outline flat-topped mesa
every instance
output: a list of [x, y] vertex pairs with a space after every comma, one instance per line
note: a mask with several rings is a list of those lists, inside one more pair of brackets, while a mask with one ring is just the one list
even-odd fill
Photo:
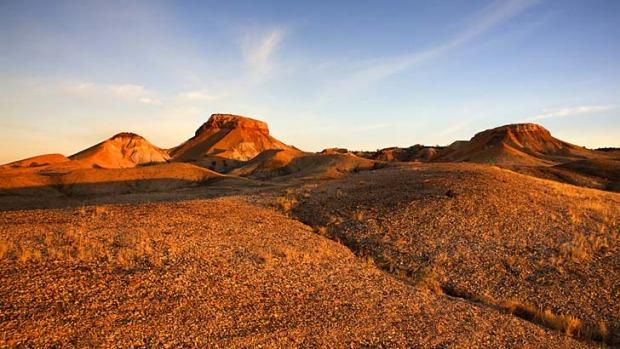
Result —
[[485, 133], [513, 134], [518, 134], [522, 133], [531, 134], [536, 134], [544, 136], [551, 136], [551, 133], [547, 129], [542, 126], [538, 124], [530, 123], [522, 123], [520, 124], [512, 124], [506, 125], [491, 129], [480, 132], [477, 135]]
[[551, 165], [572, 160], [587, 158], [593, 156], [592, 152], [584, 148], [563, 141], [552, 136], [550, 132], [541, 125], [530, 123], [504, 125], [477, 133], [471, 140], [457, 146], [449, 146], [436, 157], [437, 161], [464, 161], [513, 165]]
[[206, 122], [197, 129], [195, 135], [197, 136], [209, 130], [230, 129], [239, 129], [248, 130], [261, 133], [265, 135], [269, 135], [268, 125], [264, 122], [246, 117], [229, 114], [212, 114], [208, 121]]
[[569, 145], [553, 137], [550, 132], [541, 125], [530, 123], [524, 123], [522, 124], [511, 124], [483, 131], [478, 133], [471, 139], [471, 143], [483, 142], [488, 145], [504, 143], [513, 146], [521, 147], [535, 151], [546, 153], [551, 152], [556, 152]]
[[223, 160], [248, 161], [264, 151], [276, 149], [284, 150], [293, 148], [272, 137], [265, 122], [242, 116], [227, 114], [213, 114], [206, 122], [197, 129], [194, 136], [178, 146], [170, 149], [169, 153], [174, 161], [190, 161], [208, 166], [210, 168], [218, 169], [220, 162], [228, 169], [234, 162]]

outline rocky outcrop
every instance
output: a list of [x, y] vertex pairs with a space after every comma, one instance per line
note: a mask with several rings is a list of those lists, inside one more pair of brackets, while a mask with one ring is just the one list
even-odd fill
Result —
[[229, 114], [212, 114], [208, 121], [199, 127], [195, 132], [195, 136], [198, 136], [202, 134], [214, 130], [231, 129], [240, 129], [252, 132], [257, 132], [265, 135], [269, 135], [268, 125], [264, 122], [246, 117]]

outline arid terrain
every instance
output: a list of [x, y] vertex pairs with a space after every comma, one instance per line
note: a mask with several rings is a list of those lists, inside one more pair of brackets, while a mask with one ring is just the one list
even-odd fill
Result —
[[614, 149], [592, 150], [559, 140], [537, 124], [506, 125], [477, 133], [472, 139], [441, 146], [393, 147], [375, 151], [351, 151], [337, 147], [311, 154], [275, 139], [263, 121], [227, 114], [214, 114], [187, 140], [168, 150], [132, 133], [123, 132], [73, 155], [47, 154], [0, 166], [0, 347], [240, 347], [535, 348], [620, 347], [620, 157]]

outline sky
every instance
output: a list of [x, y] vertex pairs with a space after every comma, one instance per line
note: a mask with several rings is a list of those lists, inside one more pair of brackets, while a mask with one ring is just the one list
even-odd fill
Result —
[[385, 1], [159, 1], [155, 0], [59, 1], [0, 0], [0, 164], [46, 152], [70, 155], [123, 131], [136, 132], [164, 149], [183, 143], [213, 113], [239, 114], [266, 121], [274, 137], [309, 152], [335, 146], [363, 150], [418, 144], [441, 145], [472, 137], [476, 132], [510, 123], [533, 122], [543, 125], [560, 139], [593, 148], [620, 144], [620, 1], [523, 0]]

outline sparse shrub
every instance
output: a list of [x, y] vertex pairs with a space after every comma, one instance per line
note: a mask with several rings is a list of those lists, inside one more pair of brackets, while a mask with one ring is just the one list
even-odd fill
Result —
[[593, 250], [596, 251], [607, 249], [609, 249], [609, 243], [608, 239], [604, 236], [598, 236], [592, 235], [587, 239], [590, 243]]
[[441, 285], [438, 279], [438, 275], [432, 269], [428, 267], [424, 267], [415, 273], [414, 278], [414, 284], [419, 287], [430, 291], [434, 293], [439, 295], [443, 294], [443, 290]]
[[106, 207], [100, 206], [96, 206], [94, 212], [94, 217], [99, 217], [108, 213], [108, 209]]
[[176, 254], [176, 246], [160, 242], [156, 243], [153, 239], [149, 238], [147, 232], [115, 232], [114, 235], [91, 233], [79, 226], [65, 231], [50, 232], [38, 236], [13, 242], [4, 241], [0, 243], [0, 259], [13, 260], [23, 263], [29, 263], [49, 261], [53, 260], [71, 263], [96, 263], [116, 268], [131, 269], [143, 265], [161, 266], [167, 261], [169, 253]]
[[277, 204], [280, 209], [285, 213], [289, 213], [292, 209], [298, 202], [296, 198], [285, 196], [281, 197], [277, 197]]
[[606, 236], [591, 235], [588, 237], [582, 234], [574, 234], [570, 241], [565, 242], [560, 245], [558, 251], [558, 256], [552, 259], [552, 262], [557, 265], [563, 264], [567, 261], [578, 262], [589, 260], [596, 252], [610, 248], [609, 247], [609, 242]]
[[598, 322], [598, 325], [592, 336], [595, 339], [597, 339], [603, 342], [607, 342], [610, 338], [609, 334], [609, 330], [607, 325], [606, 322], [602, 320]]
[[343, 219], [338, 216], [331, 216], [329, 220], [328, 225], [339, 225], [343, 223]]
[[0, 260], [5, 259], [3, 258], [8, 257], [9, 252], [11, 249], [11, 244], [7, 241], [2, 240], [1, 242], [0, 240]]
[[575, 235], [572, 240], [564, 243], [559, 248], [560, 252], [560, 256], [573, 261], [577, 262], [591, 258], [590, 257], [590, 251], [588, 242], [586, 238], [582, 235]]
[[364, 220], [365, 216], [364, 212], [362, 211], [358, 211], [353, 214], [354, 221], [355, 220], [359, 222], [362, 222]]
[[328, 231], [327, 227], [323, 226], [320, 226], [315, 228], [315, 232], [322, 236], [327, 236]]
[[581, 320], [577, 318], [570, 315], [559, 314], [555, 314], [550, 310], [548, 309], [541, 312], [540, 311], [536, 313], [538, 320], [548, 327], [562, 332], [569, 336], [574, 336], [581, 330], [582, 324]]
[[24, 248], [19, 256], [19, 260], [24, 263], [29, 262], [36, 262], [41, 260], [42, 259], [42, 255], [40, 251], [36, 249], [32, 248]]
[[539, 310], [534, 307], [515, 300], [508, 300], [506, 301], [497, 302], [495, 305], [503, 309], [508, 313], [513, 314], [529, 321], [535, 322], [549, 328], [562, 332], [570, 336], [575, 336], [582, 330], [582, 324], [581, 320], [570, 315], [562, 314], [554, 314], [551, 310], [547, 309], [543, 311]]
[[376, 264], [374, 258], [371, 256], [365, 256], [364, 261], [365, 259], [366, 264], [372, 267], [376, 267]]

